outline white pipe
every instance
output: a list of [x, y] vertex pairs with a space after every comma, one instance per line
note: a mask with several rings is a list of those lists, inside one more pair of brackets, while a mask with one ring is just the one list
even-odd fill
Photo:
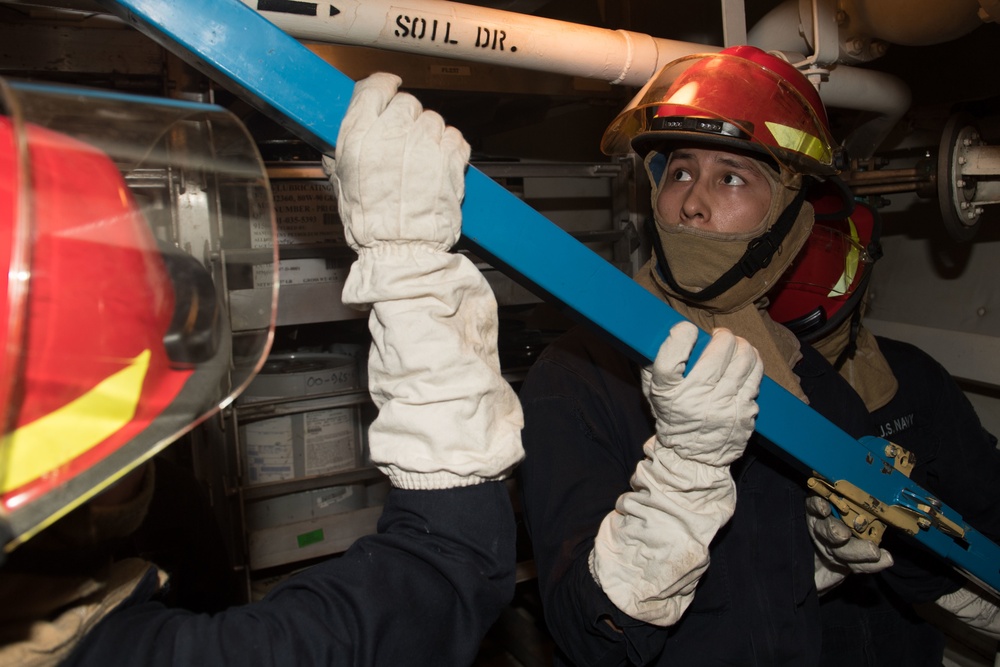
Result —
[[797, 0], [785, 0], [760, 19], [748, 32], [748, 43], [762, 49], [796, 53], [808, 53], [811, 49], [810, 44], [804, 36], [801, 29], [799, 17], [799, 8]]
[[911, 94], [907, 85], [895, 76], [881, 72], [839, 65], [830, 69], [829, 78], [820, 85], [820, 94], [826, 106], [862, 110], [874, 112], [877, 116], [854, 130], [845, 142], [849, 157], [865, 160], [873, 156], [877, 149], [910, 106]]
[[[622, 30], [610, 30], [439, 0], [415, 0], [407, 7], [385, 0], [340, 0], [334, 5], [287, 1], [274, 6], [313, 12], [307, 13], [260, 10], [263, 0], [241, 0], [295, 38], [310, 41], [356, 45], [589, 78], [641, 88], [663, 64], [692, 53], [717, 52], [722, 47], [654, 38], [648, 35]], [[852, 156], [868, 159], [909, 106], [910, 92], [898, 79], [878, 72], [837, 66], [829, 73], [829, 80], [820, 86], [820, 94], [827, 106], [872, 111], [879, 116], [856, 132], [848, 146]], [[797, 0], [790, 0], [794, 7], [794, 20], [798, 24]]]
[[721, 0], [724, 43], [727, 47], [747, 43], [747, 30], [744, 0]]
[[[873, 111], [877, 115], [852, 132], [845, 142], [850, 157], [863, 160], [870, 158], [909, 108], [911, 94], [906, 84], [894, 76], [871, 69], [858, 69], [829, 62], [820, 65], [831, 65], [828, 76], [819, 86], [820, 96], [828, 107]], [[789, 52], [788, 59], [794, 63], [792, 53], [808, 52], [808, 41], [803, 35], [799, 0], [785, 0], [757, 23], [748, 33], [748, 42], [760, 48]], [[880, 0], [885, 4], [899, 4], [894, 0]], [[947, 5], [943, 0], [935, 0]], [[854, 0], [860, 3], [866, 0]]]
[[[801, 63], [796, 63], [796, 67], [802, 69], [808, 67], [821, 70], [828, 65], [837, 61], [840, 53], [840, 42], [836, 18], [836, 0], [799, 0], [798, 5], [799, 22], [800, 30], [811, 48], [812, 54]], [[810, 26], [809, 35], [805, 29], [806, 24]]]
[[979, 0], [841, 0], [841, 6], [846, 18], [844, 28], [853, 35], [868, 36], [894, 44], [910, 46], [922, 46], [943, 43], [965, 35], [983, 23], [978, 14], [981, 5]]
[[[332, 4], [297, 2], [274, 3], [275, 11], [258, 8], [270, 4], [259, 0], [241, 0], [292, 36], [303, 40], [364, 46], [575, 76], [640, 87], [663, 65], [678, 58], [695, 53], [718, 52], [722, 47], [650, 37], [645, 34], [621, 30], [611, 30], [440, 0], [412, 0], [407, 4], [382, 0], [335, 0]], [[308, 13], [291, 13], [292, 9]]]
[[[979, 16], [980, 0], [840, 0], [836, 18], [840, 26], [841, 52], [850, 52], [848, 41], [877, 39], [887, 43], [914, 46], [938, 44], [963, 36], [983, 24], [984, 19]], [[786, 0], [769, 12], [748, 31], [748, 43], [764, 49], [809, 53], [811, 48], [809, 38], [803, 34], [806, 17], [800, 17], [799, 0]]]

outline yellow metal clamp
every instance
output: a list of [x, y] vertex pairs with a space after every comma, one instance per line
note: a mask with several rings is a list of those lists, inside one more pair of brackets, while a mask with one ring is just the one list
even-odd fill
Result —
[[[965, 533], [964, 527], [942, 515], [939, 510], [941, 504], [937, 499], [929, 497], [913, 497], [916, 509], [899, 505], [887, 505], [858, 487], [844, 480], [831, 483], [817, 477], [811, 477], [808, 481], [808, 488], [828, 500], [837, 510], [845, 524], [859, 537], [879, 544], [884, 534], [886, 525], [891, 525], [912, 535], [933, 526], [952, 537], [961, 538]], [[915, 457], [908, 451], [892, 443], [887, 443], [885, 450], [886, 456], [891, 459], [896, 470], [908, 477], [915, 464]]]

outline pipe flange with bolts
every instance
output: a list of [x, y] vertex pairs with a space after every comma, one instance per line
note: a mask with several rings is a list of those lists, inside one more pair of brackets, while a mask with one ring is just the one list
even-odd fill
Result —
[[960, 242], [971, 241], [978, 232], [983, 210], [975, 201], [976, 191], [976, 177], [963, 175], [963, 167], [967, 162], [970, 147], [981, 145], [980, 134], [971, 115], [960, 113], [949, 118], [943, 130], [938, 154], [937, 177], [937, 186], [939, 205], [945, 227], [952, 238]]

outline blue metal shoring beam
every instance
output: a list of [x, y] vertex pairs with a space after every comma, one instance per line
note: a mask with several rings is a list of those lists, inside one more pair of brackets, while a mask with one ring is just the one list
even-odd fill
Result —
[[[100, 4], [220, 83], [318, 149], [331, 155], [354, 82], [239, 0], [98, 0]], [[681, 315], [477, 169], [469, 167], [463, 208], [463, 235], [485, 259], [562, 304], [619, 341], [637, 358], [652, 360], [671, 327], [683, 319]], [[980, 584], [1000, 593], [1000, 548], [965, 522], [960, 515], [897, 470], [885, 449], [890, 443], [875, 437], [854, 439], [766, 376], [760, 389], [757, 431], [805, 469], [831, 484], [849, 483], [861, 489], [870, 506], [909, 508], [904, 514], [921, 520], [912, 537]], [[337, 12], [333, 4], [278, 0], [259, 0], [257, 8], [300, 13]], [[940, 525], [954, 525], [963, 536], [958, 539]], [[695, 355], [707, 344], [708, 335], [701, 332]], [[460, 35], [462, 26], [452, 26], [452, 36]]]

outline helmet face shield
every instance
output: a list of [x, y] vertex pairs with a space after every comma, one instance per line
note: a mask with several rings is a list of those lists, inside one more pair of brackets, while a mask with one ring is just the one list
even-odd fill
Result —
[[[244, 126], [219, 107], [62, 87], [0, 82], [0, 141], [23, 146], [24, 161], [0, 163], [0, 182], [25, 184], [0, 212], [0, 229], [12, 247], [23, 249], [21, 260], [9, 251], [4, 348], [15, 361], [3, 381], [8, 383], [7, 417], [0, 447], [0, 517], [13, 537], [11, 548], [125, 475], [233, 400], [261, 367], [272, 339], [277, 290], [273, 210], [265, 169]], [[249, 275], [250, 309], [231, 301], [230, 277]]]
[[674, 144], [702, 144], [724, 150], [751, 151], [795, 173], [824, 175], [836, 173], [834, 145], [822, 105], [815, 90], [803, 76], [786, 63], [755, 49], [759, 61], [774, 64], [775, 70], [735, 53], [747, 53], [745, 46], [742, 51], [728, 49], [722, 53], [689, 56], [667, 64], [647, 84], [604, 133], [601, 148], [607, 155], [626, 153], [631, 148], [644, 157], [650, 151], [668, 152]]
[[706, 55], [692, 55], [671, 62], [662, 67], [640, 90], [605, 130], [601, 142], [601, 151], [607, 155], [621, 155], [629, 153], [632, 149], [632, 139], [648, 131], [656, 109], [667, 97], [667, 93], [677, 77], [690, 66], [703, 59]]

